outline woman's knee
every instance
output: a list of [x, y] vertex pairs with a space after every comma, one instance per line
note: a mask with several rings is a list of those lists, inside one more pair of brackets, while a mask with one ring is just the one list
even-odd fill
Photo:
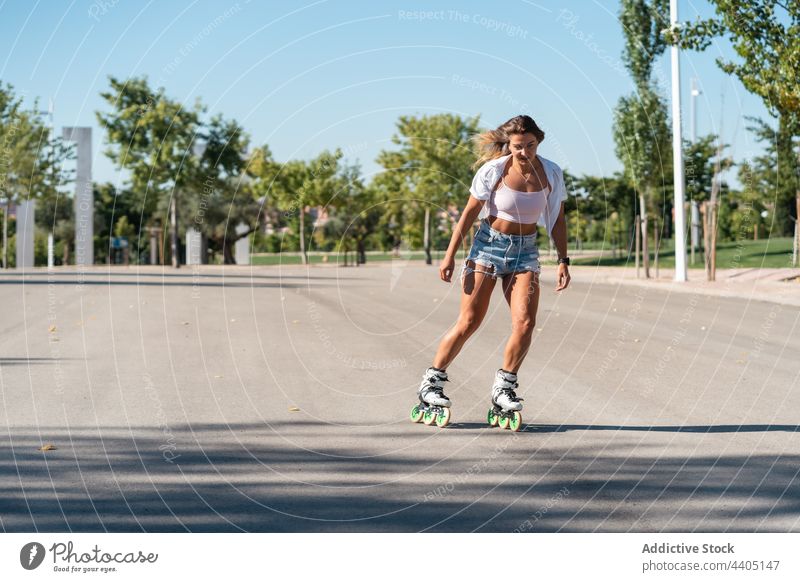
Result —
[[455, 328], [458, 334], [464, 336], [469, 336], [477, 330], [481, 322], [481, 318], [475, 314], [469, 313], [471, 314], [462, 314], [457, 321]]
[[535, 326], [535, 318], [531, 317], [527, 317], [523, 318], [515, 318], [512, 322], [512, 332], [517, 335], [528, 337], [532, 336]]

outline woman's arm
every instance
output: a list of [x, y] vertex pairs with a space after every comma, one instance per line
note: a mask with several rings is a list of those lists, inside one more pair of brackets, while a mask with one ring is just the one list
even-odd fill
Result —
[[[552, 229], [552, 237], [556, 246], [558, 257], [561, 258], [566, 257], [568, 252], [567, 229], [564, 206], [562, 201], [558, 217]], [[557, 274], [557, 286], [555, 290], [559, 291], [564, 289], [569, 285], [570, 277], [567, 264], [559, 263]]]
[[454, 270], [455, 262], [455, 256], [463, 243], [466, 233], [472, 226], [480, 212], [485, 202], [477, 199], [471, 194], [458, 222], [455, 227], [446, 253], [440, 264], [440, 277], [443, 281], [450, 282]]

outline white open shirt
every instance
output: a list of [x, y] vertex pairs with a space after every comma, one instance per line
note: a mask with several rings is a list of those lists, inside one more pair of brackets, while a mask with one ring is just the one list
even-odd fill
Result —
[[[555, 163], [537, 154], [538, 158], [544, 167], [551, 189], [548, 195], [545, 209], [540, 216], [537, 223], [546, 228], [548, 236], [552, 239], [552, 230], [560, 212], [561, 203], [566, 200], [567, 194], [562, 169]], [[470, 194], [477, 199], [483, 201], [488, 201], [491, 196], [501, 177], [505, 166], [512, 154], [509, 154], [486, 162], [477, 170], [470, 188]], [[488, 212], [487, 204], [484, 204], [479, 215], [481, 219], [487, 216]]]

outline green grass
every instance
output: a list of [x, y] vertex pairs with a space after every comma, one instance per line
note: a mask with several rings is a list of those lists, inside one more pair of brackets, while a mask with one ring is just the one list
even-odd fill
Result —
[[[718, 243], [716, 265], [718, 269], [735, 268], [784, 268], [791, 267], [792, 251], [792, 237], [765, 239], [756, 241], [746, 240]], [[597, 258], [577, 259], [572, 262], [576, 265], [609, 266], [618, 266], [633, 265], [635, 260], [633, 254], [628, 258], [624, 257], [613, 259], [609, 250], [603, 258]], [[659, 267], [674, 268], [674, 251], [673, 240], [662, 241], [659, 251]], [[690, 267], [703, 268], [703, 255], [700, 251], [695, 253], [696, 261], [694, 265], [689, 264]], [[654, 264], [654, 253], [651, 249], [649, 254], [651, 268]], [[689, 255], [687, 251], [687, 264], [689, 260]]]
[[[274, 254], [263, 254], [251, 255], [251, 264], [256, 265], [301, 265], [301, 258], [299, 254], [276, 253]], [[391, 252], [383, 253], [367, 252], [367, 263], [374, 262], [384, 262], [394, 260], [407, 260], [422, 261], [426, 258], [424, 251], [417, 251], [409, 252], [401, 252], [400, 257], [394, 257]], [[344, 265], [344, 255], [332, 253], [321, 254], [315, 253], [309, 253], [308, 258], [310, 264], [324, 264], [323, 256], [328, 256], [327, 264], [335, 264]], [[442, 260], [445, 251], [432, 251], [431, 255], [435, 264]], [[351, 252], [348, 255], [348, 264], [353, 265], [355, 260], [355, 253]], [[461, 257], [465, 256], [463, 250], [457, 255]]]
[[[792, 241], [791, 237], [760, 240], [756, 241], [748, 240], [719, 243], [717, 251], [717, 268], [780, 268], [791, 267]], [[610, 247], [606, 245], [603, 258], [575, 258], [574, 246], [569, 247], [574, 256], [572, 264], [577, 265], [604, 266], [625, 266], [634, 264], [634, 256], [612, 259]], [[251, 255], [252, 265], [301, 265], [300, 254], [276, 253]], [[367, 262], [384, 262], [394, 260], [404, 260], [423, 261], [426, 255], [423, 251], [401, 252], [399, 259], [388, 252], [368, 252]], [[662, 241], [659, 252], [659, 267], [674, 268], [674, 248], [671, 240]], [[344, 264], [344, 255], [332, 253], [309, 253], [310, 264], [322, 264], [324, 255], [328, 257], [327, 264]], [[547, 256], [547, 245], [540, 242], [540, 260], [545, 264], [549, 263]], [[688, 264], [694, 268], [703, 268], [703, 254], [697, 251], [694, 265]], [[432, 251], [433, 263], [437, 265], [444, 255], [443, 250]], [[598, 243], [584, 244], [584, 250], [600, 249], [602, 245]], [[351, 252], [348, 256], [348, 264], [354, 265], [355, 254]], [[654, 251], [650, 251], [650, 265], [654, 267]], [[458, 254], [457, 262], [464, 259], [465, 255], [463, 250]]]

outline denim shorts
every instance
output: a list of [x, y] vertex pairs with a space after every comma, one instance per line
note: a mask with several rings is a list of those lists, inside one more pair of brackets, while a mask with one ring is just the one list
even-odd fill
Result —
[[[526, 235], [505, 234], [491, 227], [484, 218], [476, 231], [470, 251], [462, 267], [460, 278], [463, 285], [463, 277], [470, 272], [479, 272], [490, 275], [493, 279], [517, 272], [530, 271], [540, 273], [539, 251], [536, 239], [537, 233]], [[468, 267], [467, 261], [475, 261], [475, 269]]]

